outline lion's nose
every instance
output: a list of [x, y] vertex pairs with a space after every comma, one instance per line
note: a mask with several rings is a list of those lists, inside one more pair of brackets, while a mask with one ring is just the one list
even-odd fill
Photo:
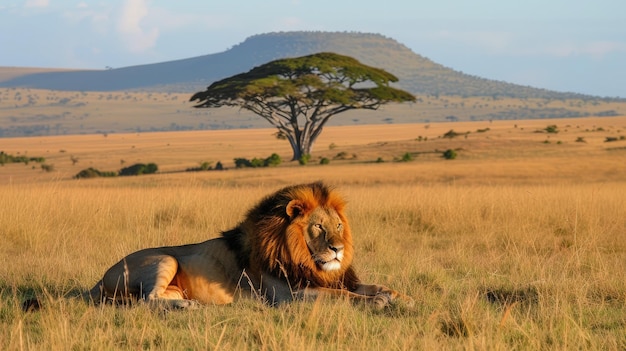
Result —
[[342, 251], [344, 247], [344, 245], [340, 244], [336, 245], [329, 245], [329, 249], [337, 253]]

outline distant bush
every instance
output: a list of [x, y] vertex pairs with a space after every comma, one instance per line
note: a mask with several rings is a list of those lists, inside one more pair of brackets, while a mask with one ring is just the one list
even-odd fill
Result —
[[268, 167], [276, 166], [280, 165], [282, 163], [282, 159], [281, 158], [278, 154], [274, 153], [264, 161], [264, 166], [270, 166]]
[[73, 177], [76, 179], [85, 178], [106, 177], [113, 177], [117, 176], [117, 172], [102, 172], [94, 168], [91, 167], [86, 169], [80, 171], [80, 172]]
[[450, 130], [444, 134], [443, 137], [444, 138], [449, 138], [451, 139], [461, 135], [463, 134], [459, 133], [458, 133], [453, 130]]
[[235, 158], [234, 161], [236, 168], [239, 168], [252, 167], [252, 164], [250, 160], [243, 158]]
[[305, 154], [301, 156], [298, 161], [300, 165], [306, 165], [309, 161], [311, 157], [311, 155], [309, 154]]
[[145, 164], [139, 163], [128, 167], [122, 168], [119, 172], [119, 176], [130, 176], [146, 174], [153, 174], [158, 171], [158, 167], [155, 163], [151, 163]]
[[457, 157], [457, 153], [456, 151], [452, 149], [449, 149], [443, 152], [443, 157], [446, 159], [451, 160], [456, 158]]
[[[259, 158], [254, 158], [251, 160], [244, 158], [235, 158], [234, 161], [236, 168], [244, 168], [249, 167], [253, 168], [264, 167], [277, 166], [283, 162], [281, 158], [278, 154], [274, 153], [267, 158], [263, 159]], [[221, 162], [220, 165], [221, 167]]]
[[545, 132], [550, 133], [559, 133], [557, 125], [548, 125], [544, 130]]
[[325, 157], [321, 159], [320, 162], [321, 165], [326, 165], [330, 163], [330, 159], [329, 159]]
[[211, 163], [209, 162], [202, 162], [199, 167], [195, 167], [187, 168], [186, 171], [189, 172], [195, 172], [212, 170]]
[[46, 158], [42, 157], [35, 157], [19, 156], [15, 156], [8, 154], [7, 154], [2, 151], [0, 151], [0, 165], [3, 165], [7, 163], [23, 163], [27, 165], [31, 162], [44, 163]]
[[413, 160], [413, 156], [408, 152], [404, 154], [400, 160], [402, 162], [408, 162]]

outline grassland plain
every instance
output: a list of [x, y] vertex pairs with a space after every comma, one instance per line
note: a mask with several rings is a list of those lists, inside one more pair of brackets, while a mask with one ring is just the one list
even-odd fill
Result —
[[[224, 108], [220, 109], [195, 109], [189, 101], [191, 94], [147, 92], [87, 92], [44, 90], [20, 88], [0, 88], [0, 137], [35, 136], [147, 132], [244, 128], [264, 128], [270, 126], [266, 121], [245, 110]], [[416, 104], [389, 104], [376, 111], [349, 111], [334, 118], [328, 123], [336, 125], [399, 124], [403, 123], [484, 120], [536, 119], [593, 116], [609, 116], [626, 115], [626, 101], [612, 99], [553, 99], [531, 98], [525, 99], [501, 97], [474, 97], [418, 95]]]
[[[626, 143], [619, 138], [626, 132], [626, 117], [565, 120], [457, 123], [424, 125], [339, 127], [328, 128], [318, 143], [315, 156], [332, 158], [330, 165], [281, 165], [275, 168], [198, 172], [175, 172], [203, 161], [229, 161], [233, 157], [264, 157], [275, 151], [288, 158], [286, 142], [273, 139], [269, 130], [162, 133], [1, 139], [1, 147], [6, 153], [43, 156], [55, 167], [51, 173], [17, 163], [0, 166], [0, 348], [4, 350], [33, 349], [283, 349], [287, 350], [362, 349], [559, 349], [624, 350], [626, 343]], [[109, 266], [131, 251], [150, 246], [175, 245], [206, 240], [235, 225], [253, 203], [283, 185], [319, 179], [334, 185], [345, 195], [355, 238], [356, 267], [364, 281], [385, 284], [415, 297], [415, 306], [397, 305], [382, 312], [343, 300], [323, 299], [311, 303], [299, 302], [275, 308], [266, 307], [253, 300], [226, 306], [208, 306], [192, 311], [157, 312], [140, 304], [131, 308], [93, 307], [72, 297], [93, 285]], [[78, 180], [70, 178], [81, 169], [92, 165], [105, 170], [120, 168], [120, 160], [158, 163], [164, 173], [149, 176]], [[21, 312], [21, 301], [35, 294], [43, 299], [44, 309], [33, 313]], [[459, 155], [454, 161], [441, 158], [441, 150], [455, 148]], [[441, 137], [451, 129], [461, 134], [453, 139]], [[546, 133], [547, 125], [556, 125], [559, 133]], [[413, 161], [397, 162], [408, 152]], [[72, 165], [70, 154], [80, 159]], [[607, 136], [618, 140], [606, 143]]]

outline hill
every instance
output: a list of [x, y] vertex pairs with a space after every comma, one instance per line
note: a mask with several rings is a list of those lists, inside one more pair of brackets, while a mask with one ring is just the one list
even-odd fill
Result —
[[415, 94], [471, 97], [475, 96], [554, 99], [593, 99], [593, 97], [572, 93], [557, 92], [480, 78], [452, 70], [415, 53], [399, 42], [381, 35], [349, 32], [281, 32], [253, 36], [224, 52], [174, 61], [104, 70], [42, 71], [25, 70], [18, 73], [7, 68], [0, 68], [0, 87], [13, 87], [73, 91], [126, 91], [133, 90], [172, 93], [190, 93], [203, 89], [213, 81], [246, 71], [256, 66], [278, 58], [293, 57], [324, 51], [334, 52], [354, 57], [366, 64], [382, 68], [396, 75], [400, 80], [398, 86]]

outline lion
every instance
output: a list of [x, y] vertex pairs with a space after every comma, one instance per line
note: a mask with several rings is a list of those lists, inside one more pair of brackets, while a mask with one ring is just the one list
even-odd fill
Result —
[[361, 283], [353, 267], [354, 249], [349, 222], [345, 214], [346, 203], [334, 189], [321, 182], [285, 187], [266, 197], [247, 212], [245, 219], [234, 228], [223, 232], [221, 237], [190, 245], [148, 248], [129, 254], [107, 270], [103, 277], [84, 297], [96, 303], [133, 301], [140, 300], [170, 308], [185, 308], [205, 304], [228, 304], [242, 297], [257, 297], [273, 306], [298, 299], [314, 298], [320, 295], [345, 296], [381, 307], [391, 304], [396, 298], [405, 296], [385, 286]]

